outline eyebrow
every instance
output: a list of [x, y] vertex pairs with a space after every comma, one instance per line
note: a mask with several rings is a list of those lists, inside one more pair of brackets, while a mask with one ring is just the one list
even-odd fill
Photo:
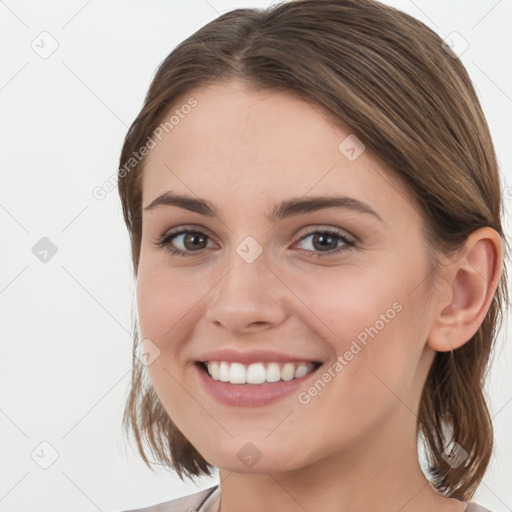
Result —
[[[373, 216], [382, 222], [384, 222], [380, 216], [367, 204], [359, 200], [345, 196], [313, 196], [307, 197], [294, 198], [277, 203], [272, 210], [266, 217], [272, 223], [287, 217], [313, 212], [329, 208], [334, 208], [362, 213]], [[186, 195], [182, 195], [167, 191], [153, 200], [150, 204], [144, 207], [145, 212], [160, 206], [175, 206], [210, 217], [217, 216], [217, 212], [213, 205], [208, 201]]]

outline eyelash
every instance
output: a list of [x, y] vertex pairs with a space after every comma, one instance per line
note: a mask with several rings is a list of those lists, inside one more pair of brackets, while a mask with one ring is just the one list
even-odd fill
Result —
[[[356, 247], [355, 241], [351, 240], [344, 236], [338, 231], [330, 229], [322, 229], [312, 231], [306, 234], [297, 241], [300, 242], [312, 235], [319, 234], [328, 235], [336, 238], [344, 243], [344, 246], [328, 251], [312, 251], [306, 250], [309, 256], [314, 258], [325, 257], [323, 255], [332, 256]], [[192, 256], [196, 253], [200, 253], [202, 249], [195, 251], [183, 251], [172, 246], [171, 241], [179, 235], [188, 234], [197, 234], [209, 238], [207, 234], [201, 231], [193, 229], [182, 229], [178, 231], [168, 233], [159, 238], [155, 245], [162, 248], [167, 252], [184, 257]]]

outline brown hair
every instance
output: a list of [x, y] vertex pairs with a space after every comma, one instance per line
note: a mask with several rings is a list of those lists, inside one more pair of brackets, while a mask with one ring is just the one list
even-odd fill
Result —
[[[143, 106], [126, 135], [120, 158], [121, 167], [143, 146], [179, 98], [196, 87], [237, 79], [256, 89], [289, 90], [323, 106], [349, 126], [354, 134], [387, 164], [406, 185], [425, 220], [425, 236], [435, 281], [439, 254], [452, 255], [474, 230], [488, 225], [503, 238], [505, 260], [509, 251], [501, 225], [502, 200], [497, 160], [487, 123], [467, 72], [458, 58], [443, 47], [441, 38], [422, 23], [403, 12], [371, 0], [300, 0], [262, 9], [239, 9], [223, 14], [178, 45], [161, 64], [151, 84]], [[472, 339], [454, 351], [437, 353], [426, 380], [418, 412], [417, 435], [423, 439], [432, 484], [443, 496], [470, 500], [483, 477], [493, 450], [493, 428], [483, 389], [492, 347], [501, 324], [504, 302], [508, 303], [505, 261], [502, 274], [485, 319]], [[139, 341], [135, 324], [132, 383], [122, 424], [134, 434], [140, 454], [150, 469], [153, 462], [175, 469], [181, 478], [211, 474], [212, 468], [173, 423], [159, 401], [135, 352]], [[134, 271], [136, 277], [141, 243], [141, 187], [144, 158], [119, 174], [118, 183], [124, 217], [130, 236]], [[469, 457], [457, 468], [451, 467], [442, 455], [451, 439], [467, 451]], [[150, 462], [145, 453], [145, 442], [157, 461]]]

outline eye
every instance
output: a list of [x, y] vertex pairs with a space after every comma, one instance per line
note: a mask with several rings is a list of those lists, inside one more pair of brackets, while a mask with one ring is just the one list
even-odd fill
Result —
[[[355, 241], [350, 239], [339, 231], [330, 229], [323, 229], [310, 232], [300, 238], [299, 243], [311, 238], [310, 242], [304, 245], [309, 246], [304, 249], [309, 257], [316, 258], [325, 256], [331, 256], [350, 249], [356, 246]], [[204, 232], [194, 229], [182, 229], [167, 233], [160, 238], [155, 244], [171, 254], [182, 256], [193, 256], [193, 253], [198, 253], [207, 247], [209, 236]], [[338, 246], [339, 242], [341, 242], [342, 246]]]
[[[161, 237], [156, 243], [157, 246], [165, 248], [163, 249], [172, 254], [183, 256], [190, 256], [190, 253], [198, 252], [204, 249], [209, 237], [203, 232], [191, 229], [182, 229], [178, 231], [168, 233]], [[175, 243], [181, 247], [174, 246]]]
[[[309, 242], [303, 245], [310, 246], [305, 248], [309, 256], [317, 258], [322, 257], [324, 252], [328, 256], [334, 255], [348, 250], [356, 246], [355, 241], [350, 239], [339, 231], [330, 229], [322, 229], [313, 231], [300, 238], [299, 243], [311, 238]], [[342, 242], [342, 246], [337, 246], [340, 241]]]

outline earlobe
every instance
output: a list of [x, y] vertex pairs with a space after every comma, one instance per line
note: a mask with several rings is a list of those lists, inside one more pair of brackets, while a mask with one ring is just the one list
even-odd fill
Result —
[[486, 315], [497, 288], [502, 271], [503, 255], [501, 236], [490, 227], [484, 227], [473, 232], [466, 241], [464, 251], [455, 261], [446, 267], [444, 278], [444, 293], [440, 293], [426, 344], [436, 351], [444, 352], [457, 349], [471, 339], [478, 330]]

